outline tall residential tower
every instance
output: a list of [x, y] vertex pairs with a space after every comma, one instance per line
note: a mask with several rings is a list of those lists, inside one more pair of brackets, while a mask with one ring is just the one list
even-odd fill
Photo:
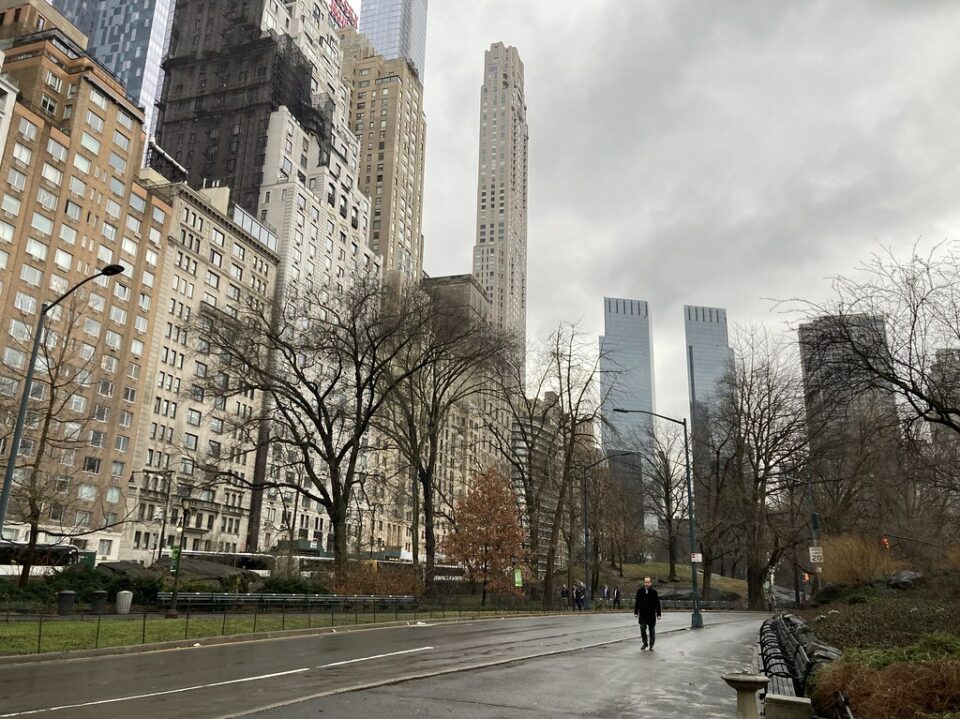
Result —
[[428, 0], [364, 0], [361, 6], [360, 17], [360, 32], [371, 40], [378, 53], [388, 60], [400, 58], [407, 58], [422, 81], [424, 75]]
[[473, 259], [473, 274], [488, 295], [491, 305], [490, 320], [495, 327], [513, 333], [522, 348], [526, 341], [527, 249], [527, 185], [528, 131], [524, 90], [524, 68], [516, 48], [495, 42], [485, 54], [485, 71], [481, 97], [477, 216], [477, 236]]

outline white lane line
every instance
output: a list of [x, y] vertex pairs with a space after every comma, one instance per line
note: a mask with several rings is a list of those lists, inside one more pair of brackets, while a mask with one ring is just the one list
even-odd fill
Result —
[[[307, 667], [287, 671], [191, 686], [175, 689], [87, 702], [4, 714], [0, 714], [0, 719], [7, 719], [44, 713], [109, 704], [175, 694], [202, 689], [211, 688], [284, 676], [310, 671], [311, 667]], [[346, 665], [383, 658], [431, 650], [434, 647], [421, 647], [417, 648], [329, 663], [313, 668], [320, 669]]]
[[309, 667], [256, 676], [191, 686], [168, 690], [87, 702], [4, 714], [0, 714], [0, 719], [32, 715], [69, 709], [102, 705], [187, 692], [200, 689], [217, 687], [272, 678], [310, 671]]
[[347, 665], [366, 661], [395, 656], [432, 650], [435, 647], [421, 647], [419, 648], [404, 650], [382, 654], [365, 657], [349, 660], [334, 662], [318, 666], [317, 669], [322, 669], [331, 667]]

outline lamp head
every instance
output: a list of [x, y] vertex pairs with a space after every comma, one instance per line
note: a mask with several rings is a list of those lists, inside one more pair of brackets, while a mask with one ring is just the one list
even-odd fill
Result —
[[104, 267], [100, 269], [100, 274], [107, 277], [122, 274], [124, 270], [124, 266], [117, 264], [112, 264]]
[[615, 407], [614, 409], [613, 407], [613, 412], [618, 413], [628, 413], [628, 410], [627, 410], [623, 408], [619, 408]]

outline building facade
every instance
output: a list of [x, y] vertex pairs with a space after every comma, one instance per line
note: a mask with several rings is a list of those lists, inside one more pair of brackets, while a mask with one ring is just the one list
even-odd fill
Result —
[[118, 77], [125, 87], [128, 95], [144, 109], [146, 118], [145, 132], [151, 137], [156, 127], [156, 104], [162, 85], [161, 64], [169, 42], [169, 33], [175, 6], [175, 0], [139, 0], [133, 3], [126, 0], [52, 0], [52, 4], [74, 25], [89, 38], [87, 51]]
[[490, 321], [496, 328], [513, 334], [521, 348], [526, 343], [527, 251], [527, 180], [528, 132], [526, 118], [523, 65], [516, 49], [496, 42], [485, 54], [484, 81], [481, 90], [480, 135], [477, 207], [477, 236], [473, 258], [473, 274], [490, 298]]
[[185, 550], [213, 552], [245, 552], [249, 527], [250, 483], [254, 476], [256, 455], [253, 441], [230, 426], [230, 417], [259, 412], [263, 400], [259, 395], [215, 399], [205, 392], [206, 379], [216, 365], [206, 340], [194, 330], [208, 313], [235, 316], [253, 303], [264, 305], [273, 297], [278, 261], [276, 236], [242, 209], [229, 203], [229, 188], [192, 189], [184, 183], [171, 184], [155, 172], [146, 171], [143, 182], [170, 206], [173, 219], [164, 242], [155, 336], [147, 374], [152, 392], [142, 415], [137, 470], [130, 474], [127, 501], [131, 521], [125, 526], [123, 558], [151, 564], [167, 548], [179, 543], [177, 526], [184, 518], [178, 499], [181, 487], [190, 487], [193, 505], [184, 530]]
[[640, 300], [604, 297], [604, 334], [600, 339], [600, 373], [603, 423], [602, 436], [604, 450], [648, 451], [652, 422], [650, 417], [642, 414], [625, 414], [613, 412], [614, 407], [655, 412], [654, 371], [651, 320], [647, 302]]
[[371, 40], [378, 54], [389, 60], [400, 58], [404, 58], [410, 62], [422, 82], [424, 76], [428, 4], [428, 0], [365, 0], [361, 5], [359, 26], [360, 32]]
[[728, 337], [726, 309], [684, 305], [684, 326], [691, 422], [694, 434], [698, 433], [698, 423], [707, 421], [706, 415], [714, 403], [724, 377], [731, 367], [732, 357]]
[[422, 277], [423, 257], [422, 217], [425, 131], [422, 85], [411, 64], [404, 58], [388, 60], [376, 52], [369, 40], [348, 27], [339, 34], [344, 57], [342, 73], [345, 82], [351, 87], [350, 126], [361, 142], [359, 182], [361, 191], [369, 197], [373, 206], [368, 243], [381, 257], [386, 280], [395, 274], [417, 284]]
[[[113, 75], [82, 49], [83, 37], [43, 1], [0, 2], [0, 34], [6, 41], [4, 70], [20, 88], [0, 169], [2, 202], [0, 217], [0, 320], [4, 329], [2, 382], [0, 388], [4, 403], [18, 400], [40, 307], [112, 263], [122, 266], [123, 274], [87, 283], [47, 314], [46, 340], [42, 342], [4, 537], [24, 541], [31, 522], [39, 525], [41, 541], [67, 541], [106, 560], [119, 556], [123, 525], [129, 518], [126, 509], [127, 478], [138, 469], [140, 428], [143, 418], [161, 278], [161, 253], [170, 218], [170, 205], [149, 193], [138, 181], [144, 116]], [[39, 515], [24, 508], [32, 501], [39, 507]]]

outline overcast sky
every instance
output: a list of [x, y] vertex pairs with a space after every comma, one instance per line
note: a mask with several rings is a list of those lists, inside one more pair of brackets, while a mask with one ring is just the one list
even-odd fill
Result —
[[632, 0], [432, 0], [429, 11], [425, 95], [428, 128], [424, 210], [425, 268], [431, 275], [470, 272], [475, 229], [479, 110], [484, 50], [497, 40], [517, 47], [525, 65], [529, 131], [528, 337], [542, 337], [561, 320], [577, 320], [593, 335], [601, 333], [603, 295], [648, 300], [653, 318], [658, 411], [680, 416], [687, 408], [682, 321], [684, 303], [726, 307], [731, 322], [763, 321], [782, 329], [786, 321], [767, 298], [826, 295], [829, 276], [848, 270], [881, 246], [908, 249], [919, 239], [930, 242], [957, 237], [960, 205], [960, 3], [917, 0], [811, 2]]

